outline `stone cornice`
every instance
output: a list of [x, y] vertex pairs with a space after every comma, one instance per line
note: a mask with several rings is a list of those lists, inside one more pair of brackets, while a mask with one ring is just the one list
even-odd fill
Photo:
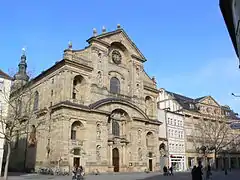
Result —
[[135, 121], [145, 122], [143, 123], [148, 124], [160, 125], [163, 123], [157, 120], [148, 120], [141, 118], [137, 117], [133, 117], [131, 118]]
[[[100, 105], [102, 104], [98, 104], [94, 105], [95, 104], [88, 106], [79, 104], [71, 102], [72, 101], [64, 101], [57, 104], [53, 105], [51, 109], [54, 111], [59, 109], [66, 108], [72, 109], [79, 110], [87, 112], [99, 113], [100, 114], [109, 115], [112, 113], [110, 112], [109, 112], [97, 109], [95, 106], [98, 107], [98, 105], [102, 106]], [[132, 118], [133, 120], [138, 121], [145, 122], [143, 123], [148, 124], [160, 125], [163, 123], [156, 120], [147, 118], [133, 117]], [[111, 100], [110, 102], [112, 102]], [[113, 102], [115, 102], [114, 100]]]
[[67, 108], [71, 109], [80, 110], [87, 112], [91, 112], [107, 115], [108, 115], [112, 114], [106, 111], [101, 110], [91, 109], [87, 106], [78, 104], [77, 103], [73, 103], [69, 101], [64, 101], [62, 102], [57, 104], [52, 107], [52, 110], [55, 110], [63, 108]]
[[157, 94], [159, 93], [159, 90], [155, 88], [145, 85], [144, 84], [144, 89], [148, 91], [150, 91]]
[[75, 60], [64, 59], [66, 65], [70, 65], [75, 67], [78, 68], [83, 69], [89, 72], [91, 72], [93, 69], [94, 68], [86, 64], [80, 63]]
[[96, 42], [108, 48], [108, 47], [112, 46], [110, 44], [106, 42], [101, 40], [94, 37], [93, 37], [88, 40], [86, 41], [89, 43]]
[[133, 54], [132, 53], [131, 57], [143, 63], [147, 60], [140, 57]]

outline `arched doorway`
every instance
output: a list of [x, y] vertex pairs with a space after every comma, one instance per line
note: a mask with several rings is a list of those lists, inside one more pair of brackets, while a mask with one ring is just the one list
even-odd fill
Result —
[[115, 147], [112, 151], [112, 161], [114, 168], [114, 172], [119, 172], [119, 150], [116, 148]]

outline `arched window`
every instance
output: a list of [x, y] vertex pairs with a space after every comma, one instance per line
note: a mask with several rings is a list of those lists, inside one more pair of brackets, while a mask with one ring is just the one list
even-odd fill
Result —
[[83, 126], [81, 122], [80, 121], [76, 121], [72, 124], [71, 129], [71, 139], [74, 140], [80, 139], [82, 134], [81, 133], [81, 129], [79, 129]]
[[119, 124], [116, 120], [112, 120], [112, 134], [115, 136], [120, 136], [120, 128]]
[[119, 78], [113, 77], [110, 79], [110, 92], [112, 93], [119, 94], [120, 92], [120, 81], [117, 79]]
[[38, 110], [39, 106], [39, 94], [37, 90], [34, 95], [34, 102], [33, 109], [34, 111]]

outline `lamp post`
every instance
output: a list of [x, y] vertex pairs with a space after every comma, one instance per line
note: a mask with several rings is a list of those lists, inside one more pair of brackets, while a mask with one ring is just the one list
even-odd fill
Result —
[[230, 94], [235, 97], [240, 97], [240, 95], [236, 95], [233, 93]]
[[225, 150], [223, 150], [223, 154], [224, 162], [224, 170], [226, 176], [228, 174], [226, 164], [226, 157], [227, 151]]

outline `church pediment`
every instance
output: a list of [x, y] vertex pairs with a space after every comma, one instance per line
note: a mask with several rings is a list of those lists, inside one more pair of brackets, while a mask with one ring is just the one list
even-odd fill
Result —
[[198, 101], [199, 103], [207, 105], [220, 107], [220, 105], [216, 102], [218, 101], [214, 100], [211, 96], [207, 96], [203, 98], [202, 98]]
[[93, 37], [87, 40], [88, 43], [90, 43], [93, 41], [100, 41], [103, 43], [111, 45], [113, 43], [120, 43], [127, 49], [131, 56], [133, 58], [142, 62], [145, 62], [146, 60], [144, 56], [136, 46], [132, 40], [129, 37], [123, 29], [120, 28], [116, 30], [111, 32], [105, 33], [103, 33], [95, 37]]

